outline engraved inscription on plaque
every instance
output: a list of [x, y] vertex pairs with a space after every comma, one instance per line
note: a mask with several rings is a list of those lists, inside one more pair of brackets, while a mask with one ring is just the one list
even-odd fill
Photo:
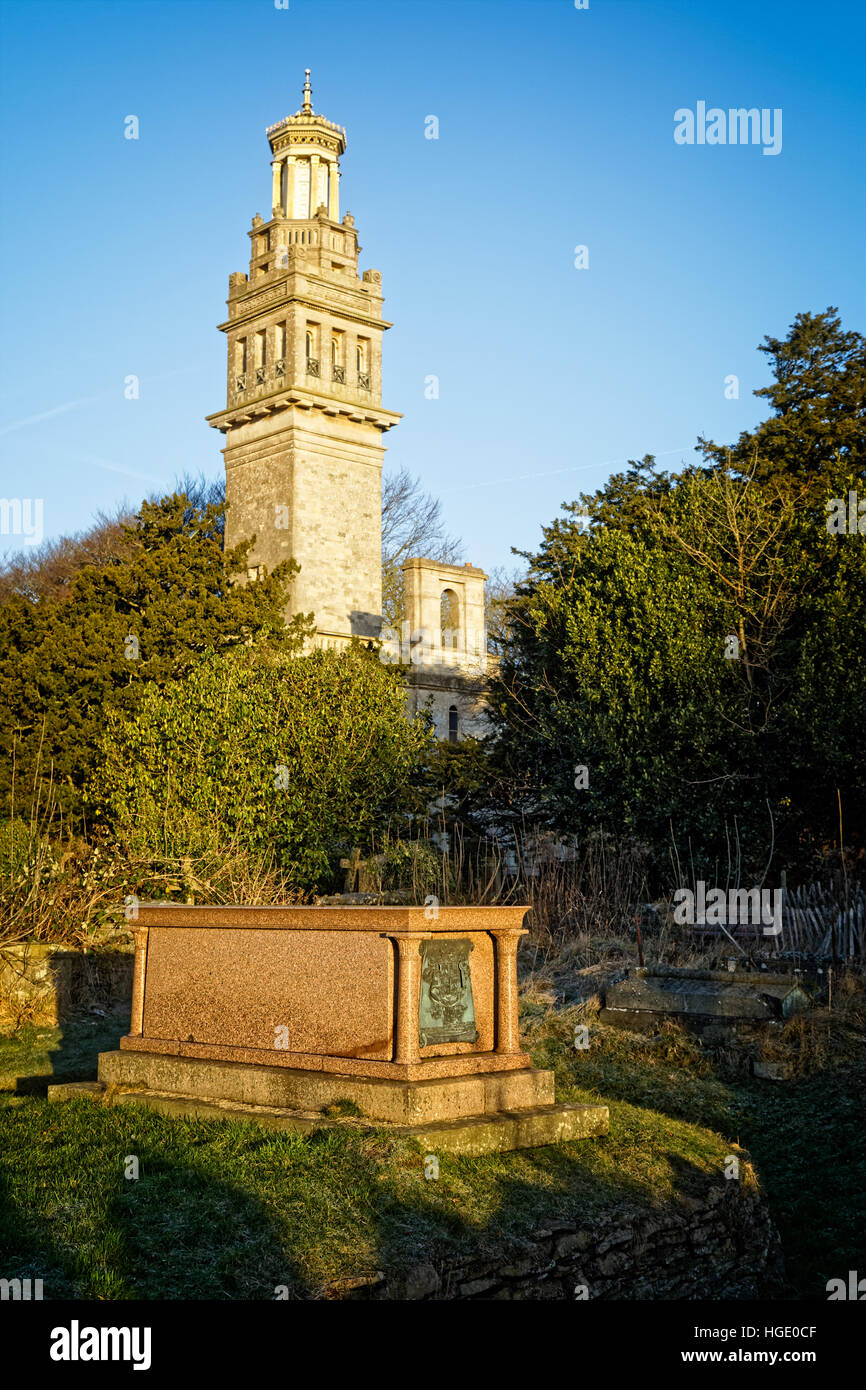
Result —
[[470, 940], [433, 939], [422, 941], [420, 949], [422, 961], [419, 1009], [419, 1045], [423, 1047], [454, 1042], [476, 1042], [479, 1036], [476, 1028], [469, 959], [474, 944]]

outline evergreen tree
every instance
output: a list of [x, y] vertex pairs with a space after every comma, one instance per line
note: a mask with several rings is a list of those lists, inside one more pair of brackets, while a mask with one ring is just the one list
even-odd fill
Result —
[[4, 802], [18, 813], [27, 808], [35, 778], [53, 778], [61, 808], [76, 817], [82, 812], [81, 792], [93, 770], [96, 748], [110, 708], [133, 714], [145, 688], [181, 678], [205, 651], [245, 644], [264, 632], [279, 647], [292, 651], [300, 645], [306, 622], [296, 617], [287, 628], [284, 621], [287, 587], [298, 567], [289, 560], [254, 585], [235, 582], [245, 573], [249, 544], [223, 554], [221, 504], [192, 504], [183, 492], [143, 503], [134, 523], [124, 523], [105, 562], [80, 564], [47, 593], [21, 585], [7, 589], [0, 604], [0, 691], [2, 758], [0, 773]]

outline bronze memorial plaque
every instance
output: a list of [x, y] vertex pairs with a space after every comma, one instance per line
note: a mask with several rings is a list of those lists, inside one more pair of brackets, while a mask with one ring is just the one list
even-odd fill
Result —
[[422, 961], [419, 1009], [419, 1045], [423, 1047], [454, 1042], [476, 1042], [479, 1036], [476, 1028], [469, 959], [474, 944], [469, 940], [433, 939], [423, 941], [420, 948]]

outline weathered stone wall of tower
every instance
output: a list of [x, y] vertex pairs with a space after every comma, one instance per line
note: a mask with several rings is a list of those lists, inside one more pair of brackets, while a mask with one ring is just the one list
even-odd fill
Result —
[[251, 567], [262, 564], [270, 571], [286, 558], [294, 558], [301, 568], [291, 592], [291, 612], [313, 612], [321, 645], [339, 644], [352, 636], [377, 637], [381, 626], [381, 475], [383, 451], [378, 430], [370, 434], [350, 420], [329, 419], [318, 412], [289, 407], [255, 428], [244, 426], [233, 432], [233, 443], [225, 448], [227, 509], [226, 536], [229, 545], [255, 534], [256, 540], [248, 561]]
[[472, 677], [450, 669], [427, 666], [412, 666], [407, 673], [407, 712], [410, 716], [425, 710], [432, 718], [435, 734], [438, 739], [455, 742], [470, 737], [480, 739], [490, 732], [490, 727], [486, 709], [486, 700], [489, 689], [489, 672]]
[[405, 620], [400, 634], [388, 632], [387, 659], [399, 659], [409, 667], [407, 678], [407, 708], [410, 714], [423, 710], [430, 712], [437, 737], [454, 741], [469, 737], [481, 738], [489, 729], [484, 705], [489, 682], [484, 590], [486, 574], [473, 565], [454, 566], [422, 558], [410, 558], [403, 564]]

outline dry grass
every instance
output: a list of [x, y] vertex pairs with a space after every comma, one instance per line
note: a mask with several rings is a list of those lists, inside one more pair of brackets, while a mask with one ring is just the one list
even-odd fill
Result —
[[[622, 948], [631, 956], [642, 906], [648, 897], [646, 874], [648, 848], [632, 840], [617, 841], [603, 833], [592, 834], [578, 847], [546, 832], [519, 833], [508, 847], [498, 841], [468, 836], [459, 825], [447, 827], [428, 818], [418, 826], [418, 837], [404, 843], [405, 871], [398, 886], [414, 901], [420, 902], [433, 893], [441, 904], [505, 905], [527, 903], [531, 909], [529, 921], [533, 946], [545, 956], [556, 956], [566, 947], [573, 949], [587, 966]], [[382, 846], [384, 857], [390, 852], [387, 844]]]
[[289, 904], [303, 901], [303, 897], [274, 862], [235, 850], [176, 859], [129, 859], [115, 846], [91, 846], [80, 840], [47, 843], [17, 873], [4, 878], [0, 891], [0, 945], [26, 940], [90, 949], [131, 940], [131, 924], [135, 901], [177, 901], [187, 903]]
[[762, 1060], [788, 1062], [793, 1076], [808, 1076], [827, 1069], [862, 1059], [866, 1045], [866, 982], [860, 970], [851, 969], [840, 973], [836, 987], [832, 989], [829, 1004], [792, 1017], [779, 1026], [769, 1028], [757, 1037], [756, 1055]]
[[25, 940], [87, 949], [123, 944], [131, 939], [131, 923], [136, 902], [162, 900], [192, 903], [291, 903], [303, 900], [273, 857], [257, 856], [236, 846], [181, 858], [130, 858], [111, 842], [90, 843], [77, 836], [65, 834], [61, 823], [34, 819], [26, 822], [10, 820], [0, 825], [0, 944], [7, 946]]

